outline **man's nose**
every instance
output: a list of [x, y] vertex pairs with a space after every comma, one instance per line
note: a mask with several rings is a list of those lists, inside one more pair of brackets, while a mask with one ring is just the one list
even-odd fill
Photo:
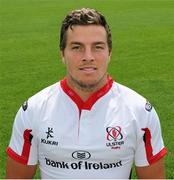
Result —
[[85, 48], [82, 59], [84, 61], [94, 61], [94, 56], [91, 48]]

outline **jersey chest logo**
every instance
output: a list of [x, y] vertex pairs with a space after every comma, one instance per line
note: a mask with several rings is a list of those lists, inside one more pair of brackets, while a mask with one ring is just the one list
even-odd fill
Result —
[[46, 132], [45, 131], [46, 135], [45, 133], [45, 138], [41, 138], [41, 143], [44, 144], [58, 146], [58, 141], [55, 141], [54, 139], [54, 135], [53, 128], [49, 127], [48, 128]]
[[121, 147], [124, 143], [122, 129], [120, 126], [116, 126], [114, 127], [107, 127], [106, 130], [106, 137], [107, 143], [106, 141], [106, 146], [112, 149], [120, 149]]

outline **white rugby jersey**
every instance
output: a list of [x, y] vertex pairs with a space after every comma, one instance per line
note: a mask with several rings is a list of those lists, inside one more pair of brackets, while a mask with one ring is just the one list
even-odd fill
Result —
[[132, 90], [124, 86], [112, 81], [111, 77], [108, 77], [108, 81], [106, 85], [98, 91], [91, 95], [87, 101], [83, 102], [79, 96], [67, 85], [66, 79], [59, 82], [41, 91], [32, 97], [21, 107], [16, 116], [11, 139], [7, 152], [10, 157], [21, 163], [28, 165], [34, 165], [39, 164], [42, 178], [53, 178], [62, 179], [71, 178], [76, 179], [81, 178], [97, 178], [101, 179], [106, 178], [112, 178], [125, 179], [129, 178], [130, 173], [133, 163], [137, 166], [147, 166], [157, 161], [165, 155], [167, 151], [163, 143], [160, 125], [158, 117], [153, 107], [141, 96]]

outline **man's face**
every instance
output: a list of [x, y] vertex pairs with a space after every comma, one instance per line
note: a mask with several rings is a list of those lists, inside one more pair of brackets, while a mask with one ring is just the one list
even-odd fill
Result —
[[87, 87], [94, 87], [94, 89], [97, 84], [99, 86], [107, 82], [107, 73], [108, 63], [110, 58], [110, 54], [107, 42], [107, 35], [105, 30], [104, 27], [97, 25], [87, 25], [83, 26], [79, 25], [77, 25], [70, 28], [69, 28], [67, 32], [67, 37], [66, 46], [64, 50], [63, 52], [62, 50], [62, 58], [66, 66], [67, 70], [67, 80], [72, 84], [76, 83]]

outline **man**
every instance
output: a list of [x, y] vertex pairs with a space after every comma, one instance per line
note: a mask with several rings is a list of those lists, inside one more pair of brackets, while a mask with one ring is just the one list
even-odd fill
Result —
[[113, 81], [107, 72], [108, 65], [112, 51], [112, 42], [110, 29], [103, 15], [92, 9], [84, 8], [72, 12], [66, 16], [62, 24], [60, 38], [60, 47], [62, 59], [66, 66], [67, 72], [65, 79], [43, 90], [35, 95], [25, 102], [18, 112], [15, 119], [10, 145], [7, 149], [7, 178], [33, 178], [38, 164], [40, 169], [42, 178], [55, 178], [59, 179], [74, 178], [72, 179], [85, 178], [112, 178], [125, 179], [129, 178], [132, 166], [135, 165], [138, 178], [165, 178], [165, 174], [163, 158], [167, 151], [163, 144], [159, 120], [154, 108], [141, 96], [132, 90]]

